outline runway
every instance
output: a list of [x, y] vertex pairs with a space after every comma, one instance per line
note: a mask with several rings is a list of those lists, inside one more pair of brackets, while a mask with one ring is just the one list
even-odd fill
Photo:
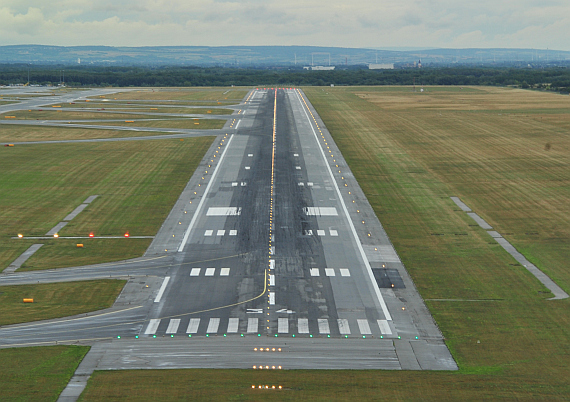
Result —
[[[77, 321], [61, 320], [40, 324], [27, 324], [26, 329], [14, 326], [0, 328], [0, 347], [53, 340], [94, 344], [100, 357], [92, 368], [195, 367], [226, 367], [249, 368], [256, 359], [265, 365], [265, 358], [243, 357], [239, 345], [249, 348], [258, 342], [277, 347], [288, 345], [287, 368], [457, 369], [439, 331], [363, 193], [319, 116], [299, 89], [258, 89], [252, 90], [240, 105], [241, 112], [218, 136], [142, 259], [96, 267], [71, 268], [39, 273], [18, 273], [0, 278], [3, 284], [41, 281], [133, 276], [113, 310]], [[34, 325], [44, 325], [46, 336], [33, 335]], [[171, 355], [172, 365], [159, 363]], [[213, 353], [223, 343], [224, 353]], [[147, 357], [138, 361], [133, 357], [143, 354]], [[179, 348], [189, 353], [181, 357]]]

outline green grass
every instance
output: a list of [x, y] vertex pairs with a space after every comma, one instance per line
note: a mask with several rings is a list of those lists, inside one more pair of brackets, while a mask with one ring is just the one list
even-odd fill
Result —
[[[440, 401], [521, 400], [566, 400], [570, 388], [565, 380], [556, 379], [546, 382], [544, 377], [523, 381], [507, 375], [497, 375], [497, 370], [493, 369], [486, 372], [458, 374], [449, 372], [440, 372], [333, 370], [294, 370], [270, 371], [203, 369], [184, 370], [137, 370], [95, 371], [79, 401], [102, 401], [112, 399], [131, 401], [152, 401], [156, 400], [175, 401], [191, 400], [210, 401], [273, 401], [278, 400], [295, 401], [299, 400], [322, 401], [357, 401], [380, 400], [407, 401], [430, 400]], [[282, 390], [259, 390], [258, 385], [283, 386]]]
[[23, 267], [41, 269], [89, 263], [91, 264], [141, 255], [151, 240], [124, 239], [102, 240], [86, 239], [84, 249], [77, 249], [76, 243], [62, 239], [42, 241], [26, 241], [11, 238], [19, 233], [35, 236], [44, 235], [89, 196], [96, 194], [101, 195], [64, 228], [59, 234], [84, 236], [93, 231], [97, 235], [123, 235], [127, 230], [132, 235], [155, 235], [212, 141], [212, 137], [177, 140], [74, 144], [51, 144], [1, 147], [0, 176], [0, 235], [0, 269], [4, 268], [33, 242], [46, 243]]
[[[100, 129], [94, 129], [76, 128], [64, 125], [57, 127], [9, 125], [3, 125], [0, 131], [0, 142], [5, 143], [36, 141], [68, 140], [87, 139], [120, 138], [160, 135], [160, 132], [152, 131], [145, 131], [143, 127], [139, 131]], [[15, 148], [21, 146], [17, 144]], [[133, 122], [128, 124], [132, 126]], [[104, 123], [108, 125], [112, 123]], [[8, 153], [8, 150], [3, 151]]]
[[[58, 318], [105, 309], [111, 307], [127, 282], [124, 280], [94, 280], [86, 281], [40, 284], [0, 286], [0, 309], [2, 313], [0, 317], [0, 326], [42, 320]], [[34, 303], [24, 303], [23, 298], [34, 298]]]
[[0, 349], [0, 399], [4, 401], [56, 401], [63, 390], [73, 375], [77, 367], [85, 355], [89, 351], [89, 347], [83, 346], [51, 346], [47, 347], [40, 347], [9, 349]]
[[168, 118], [156, 118], [152, 120], [144, 120], [132, 119], [132, 123], [123, 121], [105, 122], [94, 122], [88, 124], [99, 125], [131, 126], [138, 127], [169, 128], [200, 129], [222, 129], [227, 120], [215, 119], [206, 119], [184, 118], [176, 118], [170, 117]]

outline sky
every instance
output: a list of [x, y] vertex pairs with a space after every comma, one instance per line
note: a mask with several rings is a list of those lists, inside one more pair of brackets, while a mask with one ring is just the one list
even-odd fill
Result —
[[570, 50], [570, 0], [311, 0], [28, 0], [0, 0], [0, 45], [32, 44], [66, 46], [95, 45], [122, 46], [213, 46], [300, 45], [369, 48], [417, 47], [474, 48], [526, 48]]

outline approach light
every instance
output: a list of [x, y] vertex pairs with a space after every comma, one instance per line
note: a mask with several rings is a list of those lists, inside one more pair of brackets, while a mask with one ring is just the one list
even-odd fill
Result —
[[54, 238], [58, 238], [59, 236], [57, 233], [53, 235]]
[[23, 234], [18, 234], [18, 238], [23, 238]]
[[126, 232], [124, 235], [124, 237], [128, 238], [130, 236], [129, 233], [130, 232]]
[[89, 237], [94, 237], [94, 233], [92, 232], [90, 232], [89, 235]]

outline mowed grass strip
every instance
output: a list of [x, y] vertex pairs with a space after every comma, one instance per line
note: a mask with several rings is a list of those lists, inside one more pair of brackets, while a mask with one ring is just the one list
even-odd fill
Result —
[[[94, 280], [90, 281], [64, 282], [41, 284], [0, 286], [0, 309], [2, 313], [0, 317], [0, 326], [42, 320], [58, 318], [99, 310], [111, 307], [127, 282], [124, 280]], [[33, 303], [23, 303], [24, 298], [33, 299]]]
[[158, 118], [145, 120], [138, 119], [134, 119], [129, 122], [121, 121], [99, 122], [88, 123], [86, 124], [101, 125], [126, 126], [142, 127], [163, 128], [203, 129], [222, 129], [227, 120], [217, 119], [207, 119], [185, 118], [178, 118], [170, 117], [166, 119], [162, 119]]
[[[11, 115], [15, 116], [17, 120], [80, 120], [91, 119], [96, 120], [117, 119], [151, 118], [155, 117], [151, 115], [135, 114], [130, 114], [128, 110], [123, 113], [114, 113], [106, 111], [96, 112], [98, 111], [64, 111], [61, 109], [52, 109], [50, 110], [24, 110], [9, 112], [0, 115], [0, 119], [5, 119], [4, 115]], [[148, 110], [144, 112], [151, 112]]]
[[[496, 119], [484, 119], [469, 110], [444, 113], [432, 110], [423, 113], [418, 106], [423, 94], [408, 92], [409, 103], [401, 102], [399, 108], [390, 103], [391, 93], [387, 90], [381, 95], [370, 93], [365, 99], [350, 88], [320, 90], [312, 87], [306, 91], [337, 143], [391, 239], [441, 329], [461, 371], [451, 378], [468, 389], [479, 383], [481, 395], [493, 395], [499, 384], [511, 383], [520, 390], [513, 397], [535, 397], [543, 395], [559, 399], [566, 398], [570, 389], [570, 300], [545, 301], [551, 294], [450, 200], [449, 196], [458, 196], [524, 252], [525, 233], [531, 230], [545, 235], [532, 236], [535, 255], [526, 255], [568, 291], [570, 283], [567, 262], [570, 199], [568, 181], [569, 139], [556, 134], [557, 129], [531, 118], [505, 119], [497, 113]], [[533, 97], [535, 93], [520, 91], [498, 92], [494, 89], [489, 91], [489, 103], [508, 104], [510, 97]], [[454, 88], [448, 95], [440, 88], [443, 103], [459, 92]], [[554, 139], [558, 145], [546, 151], [543, 144]], [[442, 383], [442, 394], [458, 386]], [[400, 96], [403, 90], [399, 87], [393, 96]], [[551, 95], [559, 108], [558, 95]], [[535, 99], [537, 108], [545, 105]]]
[[[155, 235], [212, 142], [213, 136], [181, 140], [178, 139], [104, 143], [23, 145], [14, 147], [2, 147], [3, 156], [0, 160], [0, 189], [0, 222], [0, 269], [4, 268], [32, 243], [49, 243], [28, 260], [25, 266], [37, 269], [108, 261], [115, 258], [122, 259], [142, 254], [150, 241], [133, 239], [100, 240], [86, 239], [84, 250], [78, 250], [74, 242], [62, 239], [30, 241], [10, 238], [20, 233], [29, 236], [42, 236], [64, 218], [91, 195], [98, 194], [98, 198], [76, 217], [59, 234], [63, 236], [87, 236], [92, 232], [98, 236], [122, 236], [127, 231], [132, 235], [151, 236]], [[73, 261], [69, 256], [79, 257]]]
[[67, 385], [81, 361], [89, 350], [88, 346], [49, 346], [45, 347], [39, 347], [4, 349], [0, 350], [0, 398], [4, 401], [56, 401], [60, 394]]
[[241, 100], [247, 95], [248, 90], [235, 88], [195, 88], [169, 88], [160, 90], [144, 89], [117, 93], [106, 96], [107, 98], [115, 100], [181, 100], [216, 101]]
[[[559, 377], [547, 382], [543, 376], [523, 383], [515, 377], [491, 374], [465, 375], [449, 372], [394, 371], [370, 370], [267, 370], [188, 369], [184, 370], [130, 370], [94, 371], [79, 401], [99, 401], [113, 399], [128, 401], [182, 401], [186, 400], [201, 401], [295, 401], [299, 400], [322, 401], [364, 401], [379, 400], [402, 401], [430, 400], [434, 401], [523, 400], [535, 399], [542, 400], [567, 400], [568, 384]], [[260, 385], [268, 388], [258, 389]]]
[[[83, 128], [78, 128], [71, 125], [64, 125], [56, 127], [43, 126], [39, 125], [0, 125], [0, 143], [8, 143], [38, 141], [84, 140], [94, 139], [121, 138], [162, 135], [156, 131], [145, 131], [143, 127], [138, 131], [109, 129], [103, 128], [99, 129]], [[114, 125], [114, 122], [108, 122], [104, 125]], [[84, 123], [91, 125], [94, 123], [88, 122]], [[128, 124], [133, 127], [133, 122]]]

